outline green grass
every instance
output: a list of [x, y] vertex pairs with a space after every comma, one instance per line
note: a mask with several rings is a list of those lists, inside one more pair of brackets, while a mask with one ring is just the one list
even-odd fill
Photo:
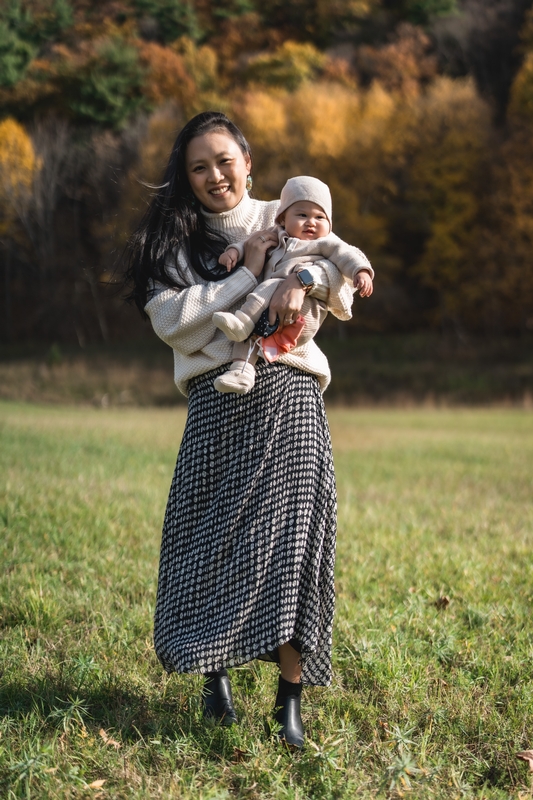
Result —
[[241, 724], [230, 730], [203, 725], [198, 698], [201, 680], [198, 676], [164, 676], [153, 653], [151, 635], [160, 530], [166, 497], [185, 416], [185, 410], [50, 408], [5, 403], [0, 406], [0, 459], [2, 463], [0, 625], [0, 796], [31, 798], [275, 798], [286, 799], [409, 796], [416, 798], [524, 798], [532, 796], [528, 768], [514, 754], [533, 745], [533, 486], [533, 414], [517, 410], [330, 411], [339, 489], [338, 601], [334, 637], [334, 681], [331, 688], [305, 690], [304, 713], [309, 743], [303, 754], [288, 754], [265, 731], [273, 701], [276, 668], [255, 662], [231, 671]]

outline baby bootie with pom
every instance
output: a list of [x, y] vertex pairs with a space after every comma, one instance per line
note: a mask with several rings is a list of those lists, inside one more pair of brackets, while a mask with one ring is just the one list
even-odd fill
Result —
[[234, 315], [228, 312], [216, 312], [213, 314], [212, 321], [215, 326], [224, 332], [227, 338], [232, 341], [241, 342], [246, 340], [250, 336], [254, 329], [255, 325], [254, 321], [243, 312], [237, 310]]
[[214, 388], [221, 393], [229, 393], [246, 394], [251, 391], [254, 386], [255, 382], [256, 371], [254, 366], [247, 362], [239, 361], [234, 361], [231, 365], [230, 369], [216, 378], [214, 382]]

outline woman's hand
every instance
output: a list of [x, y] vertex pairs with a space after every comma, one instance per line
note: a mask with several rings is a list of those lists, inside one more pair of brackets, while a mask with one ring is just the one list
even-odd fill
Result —
[[283, 280], [276, 290], [270, 302], [269, 311], [269, 321], [273, 326], [278, 316], [280, 321], [280, 329], [296, 320], [301, 309], [306, 295], [305, 290], [296, 274], [293, 273]]
[[246, 241], [244, 245], [244, 253], [243, 262], [245, 266], [257, 279], [262, 271], [264, 266], [266, 251], [271, 247], [278, 243], [277, 235], [268, 231], [260, 231], [251, 235]]

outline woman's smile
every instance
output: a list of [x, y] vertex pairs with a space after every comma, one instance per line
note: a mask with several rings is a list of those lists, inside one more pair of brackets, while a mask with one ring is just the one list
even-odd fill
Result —
[[210, 190], [210, 194], [214, 195], [215, 196], [219, 196], [229, 191], [229, 187], [230, 186], [226, 185], [224, 186], [216, 187]]

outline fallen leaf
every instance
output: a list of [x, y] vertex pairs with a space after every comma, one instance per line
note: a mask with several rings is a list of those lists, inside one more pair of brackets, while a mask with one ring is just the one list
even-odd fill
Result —
[[235, 763], [242, 762], [244, 759], [246, 755], [246, 750], [243, 750], [237, 747], [234, 747], [232, 758], [232, 762]]
[[100, 779], [92, 782], [93, 783], [88, 784], [88, 788], [98, 789], [102, 787], [105, 784], [106, 780], [104, 779]]
[[533, 750], [530, 749], [516, 753], [516, 757], [528, 763], [530, 773], [533, 772]]
[[111, 738], [106, 732], [103, 728], [98, 731], [101, 738], [102, 738], [106, 745], [111, 746], [118, 750], [121, 748], [121, 743]]
[[450, 602], [451, 602], [449, 596], [445, 595], [444, 596], [440, 596], [435, 602], [435, 604], [436, 608], [440, 610], [445, 609], [449, 606]]

